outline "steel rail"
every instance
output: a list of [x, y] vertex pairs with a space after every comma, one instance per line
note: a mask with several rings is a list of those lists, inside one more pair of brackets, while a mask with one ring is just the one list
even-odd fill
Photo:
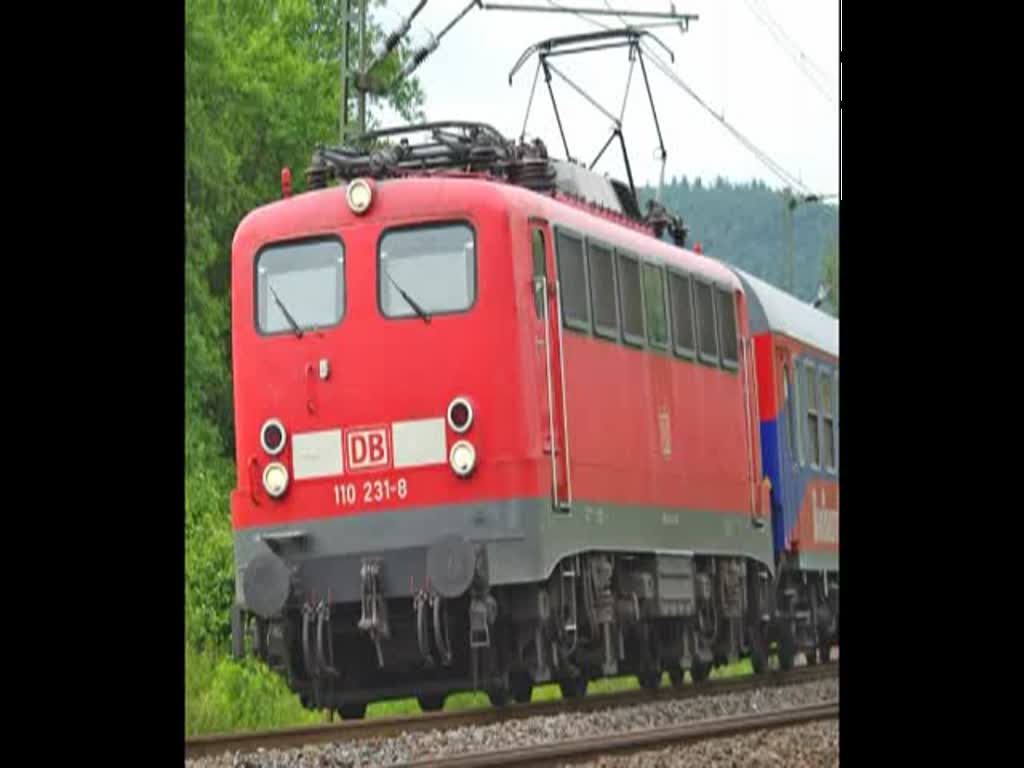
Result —
[[823, 665], [798, 667], [786, 672], [773, 672], [763, 675], [748, 675], [712, 680], [680, 687], [666, 687], [655, 690], [636, 689], [614, 693], [588, 695], [578, 699], [559, 699], [500, 707], [487, 707], [457, 711], [446, 711], [407, 716], [374, 718], [261, 731], [203, 735], [185, 739], [185, 758], [190, 759], [229, 752], [254, 752], [259, 749], [297, 748], [310, 744], [330, 742], [345, 742], [374, 738], [390, 737], [409, 732], [452, 729], [457, 727], [486, 725], [537, 716], [548, 716], [570, 712], [586, 712], [663, 701], [680, 700], [767, 687], [778, 687], [838, 677], [838, 662]]
[[769, 729], [792, 727], [814, 721], [839, 718], [839, 701], [826, 703], [791, 707], [766, 712], [687, 722], [682, 724], [582, 738], [512, 749], [453, 755], [402, 764], [403, 768], [424, 768], [441, 762], [449, 768], [489, 768], [493, 766], [530, 766], [563, 765], [568, 761], [577, 761], [615, 753], [631, 753], [667, 746], [738, 735]]

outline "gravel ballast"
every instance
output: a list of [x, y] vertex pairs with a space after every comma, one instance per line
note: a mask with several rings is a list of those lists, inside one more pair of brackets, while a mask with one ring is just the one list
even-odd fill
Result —
[[837, 720], [829, 720], [783, 729], [763, 731], [747, 735], [711, 740], [621, 756], [607, 756], [591, 762], [575, 763], [574, 768], [704, 768], [718, 766], [754, 768], [829, 768], [839, 765], [839, 724]]
[[[186, 761], [186, 768], [325, 768], [329, 766], [360, 768], [391, 765], [463, 753], [516, 748], [591, 736], [609, 734], [838, 700], [839, 696], [838, 678], [784, 686], [710, 695], [691, 699], [658, 702], [586, 713], [570, 713], [513, 720], [494, 725], [462, 727], [444, 731], [413, 732], [394, 737], [368, 739], [356, 742], [310, 745], [301, 749], [267, 750], [245, 755], [225, 754]], [[770, 747], [765, 746], [759, 763], [747, 762], [756, 756], [742, 751], [743, 759], [738, 761], [735, 751], [726, 764], [761, 765], [793, 765], [794, 754], [788, 753], [776, 760]], [[680, 758], [698, 761], [686, 763], [651, 763], [647, 762], [597, 763], [593, 765], [709, 765], [705, 757]], [[667, 761], [689, 749], [703, 749], [699, 744], [690, 747], [652, 752], [655, 757], [664, 753]], [[719, 740], [722, 745], [769, 737], [769, 733]], [[813, 762], [806, 765], [832, 764]]]

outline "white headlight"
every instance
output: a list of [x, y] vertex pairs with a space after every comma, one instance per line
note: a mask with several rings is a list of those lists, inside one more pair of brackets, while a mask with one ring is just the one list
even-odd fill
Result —
[[476, 451], [472, 444], [464, 440], [455, 443], [451, 448], [449, 459], [452, 470], [460, 477], [466, 477], [472, 472], [475, 466], [476, 458]]
[[263, 483], [266, 490], [269, 495], [275, 498], [281, 497], [287, 488], [289, 479], [287, 469], [280, 463], [275, 462], [268, 465], [265, 469], [263, 475]]
[[348, 186], [346, 194], [347, 201], [351, 210], [358, 215], [363, 213], [370, 207], [372, 200], [372, 190], [368, 181], [364, 179], [354, 179]]

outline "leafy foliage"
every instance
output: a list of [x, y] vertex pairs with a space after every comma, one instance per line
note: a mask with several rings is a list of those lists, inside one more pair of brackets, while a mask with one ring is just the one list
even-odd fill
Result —
[[837, 318], [839, 315], [839, 249], [838, 242], [834, 239], [827, 244], [824, 260], [824, 264], [825, 284], [828, 291], [829, 300]]
[[[333, 0], [249, 0], [245, 2], [186, 0], [186, 137], [185, 196], [186, 468], [186, 624], [189, 641], [196, 646], [224, 646], [229, 636], [229, 610], [233, 594], [232, 549], [228, 509], [233, 477], [232, 381], [230, 359], [230, 253], [233, 234], [246, 212], [279, 196], [279, 170], [286, 165], [294, 169], [295, 188], [301, 192], [304, 171], [316, 143], [338, 140], [341, 42], [338, 3]], [[380, 102], [369, 99], [369, 123], [382, 102], [413, 119], [424, 98], [418, 82], [413, 78]], [[401, 46], [378, 68], [385, 77], [394, 76], [409, 53]], [[382, 35], [373, 13], [385, 4], [378, 0], [368, 10], [368, 43], [375, 43]]]
[[251, 658], [237, 661], [211, 651], [199, 651], [185, 644], [186, 695], [185, 706], [186, 736], [242, 730], [252, 730], [319, 722], [319, 715], [303, 708], [297, 696], [288, 690], [286, 683], [264, 665]]

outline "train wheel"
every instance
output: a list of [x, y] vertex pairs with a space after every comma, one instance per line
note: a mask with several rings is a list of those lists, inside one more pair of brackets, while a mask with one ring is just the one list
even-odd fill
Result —
[[668, 672], [671, 684], [675, 687], [680, 687], [684, 684], [685, 672], [680, 666], [673, 666], [668, 669]]
[[418, 696], [418, 701], [421, 709], [425, 712], [439, 711], [443, 709], [446, 698], [444, 694], [435, 694], [431, 695], [424, 695]]
[[487, 691], [492, 706], [498, 708], [503, 707], [508, 703], [509, 693], [508, 689], [503, 687], [499, 688], [492, 688]]
[[524, 670], [515, 671], [510, 674], [510, 691], [513, 698], [517, 703], [529, 703], [532, 698], [532, 690], [533, 686], [529, 673]]
[[768, 644], [764, 637], [763, 633], [759, 625], [751, 630], [751, 634], [750, 657], [753, 670], [756, 675], [762, 675], [769, 671], [769, 661]]
[[791, 629], [787, 627], [783, 630], [779, 639], [778, 650], [779, 666], [783, 671], [787, 671], [793, 668], [797, 649], [796, 643], [792, 633]]
[[340, 706], [337, 711], [340, 716], [346, 720], [351, 720], [362, 719], [365, 715], [367, 703], [351, 703]]
[[568, 699], [577, 699], [585, 696], [588, 682], [586, 678], [582, 676], [578, 676], [572, 678], [560, 680], [559, 685], [563, 698]]
[[705, 662], [694, 656], [691, 664], [690, 671], [692, 679], [696, 683], [701, 683], [708, 679], [712, 668], [711, 662]]
[[639, 683], [644, 689], [651, 690], [655, 690], [660, 687], [662, 676], [660, 669], [648, 669], [641, 672], [637, 675]]
[[821, 663], [826, 664], [831, 662], [831, 652], [832, 644], [826, 640], [823, 640], [819, 648], [819, 654]]

